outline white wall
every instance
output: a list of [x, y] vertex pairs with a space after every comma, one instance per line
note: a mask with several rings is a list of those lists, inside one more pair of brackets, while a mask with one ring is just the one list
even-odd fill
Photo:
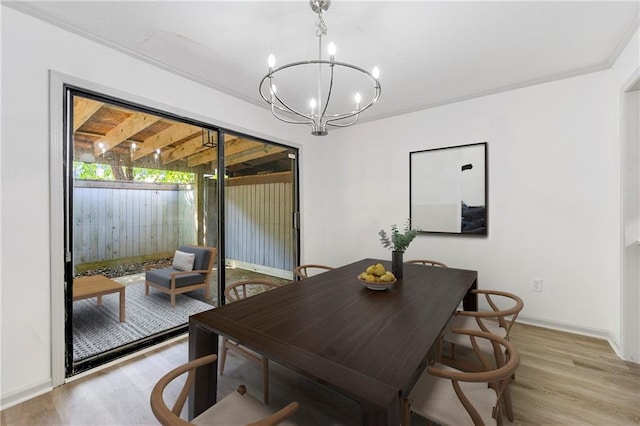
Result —
[[[333, 194], [331, 209], [325, 212], [334, 239], [331, 251], [314, 250], [315, 260], [321, 263], [338, 265], [367, 256], [390, 259], [390, 254], [378, 244], [377, 231], [394, 223], [403, 223], [409, 215], [409, 151], [488, 141], [489, 237], [421, 235], [410, 246], [404, 258], [431, 258], [444, 261], [451, 266], [478, 270], [480, 287], [511, 291], [521, 295], [526, 303], [521, 317], [531, 322], [608, 338], [617, 351], [620, 338], [620, 198], [620, 134], [612, 129], [619, 124], [620, 85], [638, 65], [638, 36], [637, 32], [623, 54], [615, 76], [605, 71], [479, 98], [353, 127], [327, 142], [327, 148], [342, 154], [335, 157], [335, 171], [313, 190], [320, 193], [323, 188], [342, 188]], [[543, 278], [543, 293], [530, 292], [530, 278]], [[309, 230], [313, 240], [323, 238], [323, 231]], [[340, 238], [341, 235], [359, 235], [357, 239]]]
[[178, 112], [235, 130], [298, 146], [312, 139], [304, 129], [283, 124], [274, 119], [266, 109], [259, 108], [202, 86], [50, 25], [2, 5], [1, 9], [2, 111], [1, 147], [1, 227], [2, 231], [1, 308], [0, 388], [3, 405], [51, 386], [52, 369], [51, 334], [51, 289], [63, 286], [62, 279], [50, 275], [52, 253], [50, 249], [50, 236], [54, 229], [50, 225], [50, 188], [49, 167], [50, 149], [49, 118], [49, 74], [52, 70], [160, 104], [171, 106], [170, 112]]

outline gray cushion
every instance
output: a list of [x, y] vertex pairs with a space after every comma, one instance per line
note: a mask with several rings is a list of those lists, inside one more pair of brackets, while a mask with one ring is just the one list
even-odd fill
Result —
[[[160, 269], [147, 271], [145, 275], [146, 280], [160, 285], [164, 287], [171, 288], [171, 273], [181, 272], [173, 268], [166, 268], [164, 269]], [[203, 283], [205, 280], [205, 275], [200, 273], [186, 273], [177, 276], [175, 282], [176, 284], [176, 288]]]
[[183, 252], [195, 254], [195, 258], [193, 266], [193, 270], [206, 270], [209, 264], [211, 252], [207, 249], [199, 247], [187, 246], [182, 246], [178, 249]]

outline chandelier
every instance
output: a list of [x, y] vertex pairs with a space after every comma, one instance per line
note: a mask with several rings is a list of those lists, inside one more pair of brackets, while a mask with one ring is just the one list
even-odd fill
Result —
[[[329, 59], [322, 59], [322, 37], [326, 35], [327, 28], [322, 15], [329, 7], [332, 0], [309, 0], [310, 7], [318, 16], [316, 35], [318, 39], [318, 59], [294, 62], [275, 68], [275, 58], [272, 53], [268, 59], [268, 72], [262, 79], [259, 86], [259, 90], [262, 97], [271, 107], [272, 114], [281, 121], [293, 124], [307, 124], [311, 126], [313, 135], [327, 135], [327, 126], [346, 127], [356, 123], [360, 113], [372, 106], [379, 98], [381, 91], [378, 68], [374, 67], [371, 72], [352, 64], [335, 61], [336, 47], [332, 42], [327, 47]], [[284, 69], [289, 72], [295, 68], [299, 73], [304, 66], [317, 66], [317, 74], [311, 76], [315, 80], [312, 84], [313, 97], [309, 101], [295, 103], [284, 95], [284, 90], [277, 91], [276, 83], [276, 74], [280, 73], [281, 78], [285, 80]], [[337, 112], [329, 107], [330, 102], [337, 100], [332, 98], [332, 93], [335, 89], [334, 74], [337, 69], [350, 83], [353, 79], [353, 75], [346, 76], [346, 70], [351, 74], [356, 74], [360, 81], [364, 79], [369, 86], [370, 100], [363, 104], [360, 92], [353, 93], [353, 101], [348, 103], [343, 99], [338, 99], [344, 112]], [[295, 88], [290, 88], [289, 93], [300, 91]]]

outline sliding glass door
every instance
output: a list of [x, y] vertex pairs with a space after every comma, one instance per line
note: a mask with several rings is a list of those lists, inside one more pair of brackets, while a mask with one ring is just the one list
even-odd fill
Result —
[[225, 288], [239, 281], [256, 280], [265, 280], [279, 284], [285, 284], [293, 280], [293, 270], [297, 260], [298, 232], [294, 219], [298, 208], [296, 184], [297, 158], [297, 150], [287, 147], [245, 136], [225, 132], [224, 163], [224, 282]]
[[[293, 228], [292, 218], [297, 206], [294, 183], [297, 170], [295, 150], [242, 136], [232, 136], [208, 125], [77, 89], [68, 88], [66, 105], [65, 184], [66, 204], [65, 281], [72, 284], [66, 294], [66, 344], [67, 376], [71, 375], [185, 332], [189, 316], [222, 303], [226, 270], [256, 272], [280, 281], [290, 278], [297, 253], [297, 230]], [[168, 293], [146, 285], [147, 272], [159, 273], [172, 267], [176, 250], [193, 245], [219, 249], [207, 287], [177, 294], [174, 307]], [[231, 226], [223, 226], [225, 216], [229, 216]], [[237, 208], [249, 205], [252, 209], [241, 211]]]

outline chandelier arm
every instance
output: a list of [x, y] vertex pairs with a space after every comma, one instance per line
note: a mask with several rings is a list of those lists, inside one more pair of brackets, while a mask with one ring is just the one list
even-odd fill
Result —
[[321, 123], [325, 115], [328, 106], [329, 105], [332, 92], [333, 83], [334, 79], [334, 66], [332, 62], [330, 65], [330, 82], [328, 90], [327, 98], [321, 115], [320, 114], [319, 120]]
[[[325, 124], [330, 125], [336, 127], [346, 127], [356, 123], [359, 117], [359, 114], [372, 106], [376, 102], [380, 95], [381, 91], [379, 85], [376, 85], [374, 97], [372, 99], [367, 105], [357, 110], [353, 111], [349, 113], [332, 115], [329, 119], [325, 120]], [[335, 123], [336, 121], [340, 121], [355, 116], [354, 120], [348, 124], [344, 123]]]
[[339, 118], [328, 120], [324, 124], [329, 125], [335, 127], [346, 127], [350, 126], [354, 124], [358, 121], [359, 117], [359, 112], [352, 116], [354, 117], [353, 120], [347, 123], [338, 123], [333, 121], [339, 120], [343, 120], [350, 117], [347, 117]]
[[[259, 87], [261, 96], [265, 101], [271, 105], [272, 114], [282, 121], [293, 124], [313, 124], [313, 120], [309, 116], [298, 111], [292, 108], [284, 102], [282, 100], [276, 93], [272, 93], [273, 97], [281, 104], [279, 105], [266, 97], [262, 89], [264, 82], [267, 78], [272, 79], [273, 72], [266, 75], [261, 82]], [[290, 113], [302, 117], [305, 121], [296, 121], [290, 118], [276, 115], [275, 109], [285, 113]]]
[[[296, 120], [280, 115], [274, 108], [273, 104], [272, 107], [271, 111], [273, 116], [279, 120], [290, 124], [313, 124], [313, 120], [305, 120], [307, 121], [300, 120]], [[286, 113], [286, 110], [282, 110], [285, 111]]]
[[313, 119], [307, 115], [296, 110], [288, 105], [284, 102], [280, 98], [275, 92], [273, 95], [281, 105], [278, 105], [272, 102], [268, 102], [272, 105], [272, 112], [274, 107], [283, 112], [288, 112], [299, 116], [305, 118], [307, 123], [313, 123]]
[[[270, 103], [271, 107], [271, 111], [274, 116], [280, 120], [288, 123], [295, 124], [313, 124], [313, 121], [308, 117], [302, 114], [297, 111], [284, 108], [274, 103]], [[298, 120], [282, 115], [282, 113], [294, 114], [304, 119]]]

